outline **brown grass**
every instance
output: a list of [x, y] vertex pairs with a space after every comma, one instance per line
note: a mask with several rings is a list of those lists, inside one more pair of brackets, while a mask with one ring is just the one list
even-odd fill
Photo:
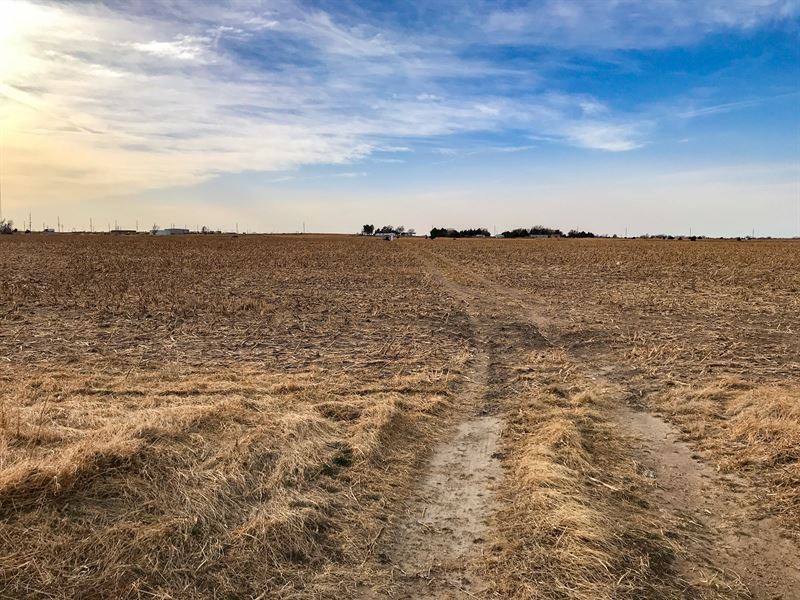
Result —
[[758, 495], [756, 508], [763, 516], [769, 512], [779, 515], [788, 531], [800, 537], [800, 388], [796, 384], [778, 385], [756, 385], [737, 378], [727, 378], [689, 387], [678, 387], [668, 393], [651, 399], [653, 407], [675, 421], [690, 440], [714, 462], [718, 470], [746, 477], [765, 493]]
[[681, 578], [674, 565], [685, 552], [679, 538], [659, 521], [647, 494], [654, 484], [643, 472], [628, 450], [629, 443], [612, 417], [625, 392], [618, 387], [603, 387], [574, 373], [575, 368], [561, 349], [527, 355], [515, 369], [515, 395], [507, 400], [515, 406], [505, 438], [510, 472], [502, 489], [503, 507], [497, 515], [495, 546], [486, 561], [486, 569], [494, 584], [493, 590], [499, 597], [541, 599], [749, 598], [737, 581], [690, 582]]
[[393, 246], [354, 240], [343, 246], [336, 238], [158, 240], [68, 236], [53, 241], [19, 237], [4, 245], [3, 329], [0, 333], [0, 515], [0, 589], [4, 596], [64, 597], [262, 595], [324, 594], [331, 584], [317, 578], [330, 563], [359, 565], [364, 560], [380, 514], [409, 484], [415, 456], [443, 422], [450, 388], [465, 359], [465, 340], [439, 326], [445, 318], [457, 324], [457, 312], [427, 287], [413, 257]]
[[[509, 415], [504, 439], [507, 473], [495, 522], [495, 548], [483, 565], [494, 591], [504, 597], [600, 599], [715, 596], [715, 586], [689, 586], [673, 571], [682, 547], [662, 530], [648, 501], [647, 485], [609, 415], [629, 395], [673, 420], [708, 459], [760, 486], [764, 505], [795, 533], [800, 532], [798, 387], [787, 383], [800, 378], [800, 246], [784, 243], [581, 241], [409, 240], [388, 244], [369, 239], [330, 236], [262, 237], [113, 238], [101, 236], [3, 236], [0, 247], [0, 597], [351, 597], [360, 581], [377, 576], [375, 544], [413, 485], [433, 440], [460, 411], [456, 395], [473, 336], [463, 303], [455, 301], [425, 267], [430, 254], [452, 265], [453, 278], [501, 297], [509, 306], [524, 303], [560, 332], [564, 353], [514, 354], [507, 360], [508, 387], [493, 401]], [[619, 368], [601, 387], [587, 373], [609, 363]]]

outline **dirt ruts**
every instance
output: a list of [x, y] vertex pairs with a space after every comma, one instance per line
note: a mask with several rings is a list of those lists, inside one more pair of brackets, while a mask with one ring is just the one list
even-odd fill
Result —
[[[489, 523], [499, 504], [493, 490], [504, 474], [499, 449], [505, 407], [494, 404], [499, 390], [507, 385], [491, 365], [502, 364], [512, 348], [491, 341], [503, 335], [505, 325], [524, 323], [550, 345], [570, 353], [570, 344], [560, 344], [558, 319], [544, 313], [520, 291], [507, 289], [467, 272], [456, 263], [426, 250], [425, 264], [446, 291], [464, 304], [473, 332], [473, 359], [457, 400], [463, 419], [434, 449], [419, 484], [382, 555], [393, 582], [390, 595], [369, 597], [418, 598], [445, 598], [486, 597], [487, 586], [473, 566], [485, 548]], [[681, 439], [676, 429], [656, 416], [620, 403], [615, 414], [622, 436], [630, 441], [629, 455], [654, 483], [647, 497], [654, 522], [671, 537], [678, 536], [681, 548], [674, 565], [677, 577], [686, 582], [688, 589], [714, 589], [713, 597], [764, 600], [800, 598], [800, 549], [769, 519], [760, 520], [744, 507], [755, 492], [746, 481], [719, 475]], [[615, 370], [600, 346], [594, 355], [585, 349], [573, 355], [577, 370], [601, 385], [607, 372]], [[615, 381], [636, 394], [635, 383]]]
[[783, 534], [773, 519], [758, 520], [747, 512], [746, 481], [731, 475], [722, 476], [699, 458], [687, 444], [681, 441], [679, 431], [655, 415], [622, 407], [619, 413], [619, 422], [635, 441], [634, 453], [638, 456], [642, 467], [655, 481], [654, 498], [661, 520], [670, 527], [682, 532], [687, 552], [679, 566], [685, 577], [692, 582], [713, 577], [738, 583], [756, 600], [800, 599], [800, 548]]
[[[395, 598], [445, 598], [480, 597], [486, 586], [474, 568], [488, 538], [488, 521], [498, 508], [494, 488], [502, 476], [499, 447], [504, 418], [491, 402], [497, 382], [492, 377], [492, 363], [498, 359], [495, 345], [491, 343], [497, 327], [485, 303], [470, 290], [445, 278], [439, 280], [456, 301], [461, 302], [470, 320], [473, 355], [456, 396], [457, 409], [464, 417], [433, 450], [427, 467], [417, 488], [407, 504], [394, 536], [384, 553], [394, 583], [391, 596]], [[442, 274], [436, 266], [428, 265], [438, 276]]]

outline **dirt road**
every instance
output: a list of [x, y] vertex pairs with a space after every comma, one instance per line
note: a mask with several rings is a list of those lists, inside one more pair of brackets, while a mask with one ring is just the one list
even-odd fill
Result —
[[[631, 407], [624, 399], [642, 395], [636, 379], [613, 373], [618, 365], [610, 364], [604, 349], [572, 351], [581, 335], [560, 326], [558, 319], [521, 293], [473, 275], [454, 261], [426, 250], [424, 263], [435, 280], [464, 307], [470, 318], [473, 358], [459, 394], [460, 421], [432, 451], [430, 459], [396, 529], [388, 535], [381, 555], [393, 584], [387, 596], [405, 598], [475, 598], [502, 597], [481, 565], [492, 538], [492, 518], [503, 505], [495, 490], [501, 485], [509, 443], [502, 434], [508, 412], [519, 409], [507, 392], [516, 384], [509, 365], [523, 364], [527, 353], [543, 348], [558, 349], [574, 360], [562, 379], [568, 384], [579, 379], [594, 381], [598, 390], [615, 389], [613, 413], [625, 457], [651, 485], [638, 493], [653, 534], [675, 549], [666, 559], [667, 571], [658, 576], [672, 579], [671, 585], [682, 597], [778, 599], [800, 598], [800, 550], [771, 519], [762, 520], [747, 508], [759, 490], [749, 489], [746, 481], [721, 476], [682, 440], [675, 428], [656, 416]], [[573, 597], [543, 591], [533, 597]], [[617, 494], [616, 486], [588, 477]], [[609, 518], [625, 519], [624, 505], [621, 512]], [[624, 580], [626, 573], [610, 574]]]

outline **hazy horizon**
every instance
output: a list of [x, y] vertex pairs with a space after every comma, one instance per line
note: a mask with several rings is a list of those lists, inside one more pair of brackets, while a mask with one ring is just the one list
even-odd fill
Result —
[[222, 3], [181, 0], [81, 2], [0, 0], [0, 94], [2, 214], [24, 229], [31, 214], [34, 230], [61, 222], [66, 230], [108, 227], [148, 229], [151, 224], [277, 232], [355, 232], [365, 223], [402, 225], [424, 234], [432, 227], [507, 229], [537, 225], [621, 235], [651, 234], [792, 237], [800, 234], [800, 2], [795, 0], [659, 1], [424, 2], [237, 0]]

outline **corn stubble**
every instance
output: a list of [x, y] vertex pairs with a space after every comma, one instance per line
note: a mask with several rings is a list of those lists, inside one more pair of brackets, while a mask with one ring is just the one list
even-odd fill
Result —
[[[615, 241], [381, 241], [343, 236], [135, 238], [11, 236], [0, 241], [0, 591], [2, 597], [354, 597], [383, 576], [380, 543], [418, 479], [431, 446], [462, 415], [457, 396], [473, 349], [473, 331], [465, 309], [427, 266], [431, 253], [467, 284], [528, 302], [559, 331], [559, 347], [531, 350], [512, 344], [497, 368], [507, 383], [495, 399], [506, 421], [503, 446], [505, 477], [499, 487], [491, 550], [477, 562], [489, 585], [485, 597], [574, 598], [748, 597], [733, 579], [686, 581], [675, 566], [684, 551], [681, 539], [662, 526], [647, 491], [652, 484], [631, 458], [628, 439], [611, 416], [617, 405], [632, 402], [668, 417], [707, 459], [767, 490], [760, 508], [777, 516], [790, 534], [800, 535], [798, 392], [800, 257], [797, 245]], [[600, 380], [592, 367], [600, 356], [621, 368]]]

